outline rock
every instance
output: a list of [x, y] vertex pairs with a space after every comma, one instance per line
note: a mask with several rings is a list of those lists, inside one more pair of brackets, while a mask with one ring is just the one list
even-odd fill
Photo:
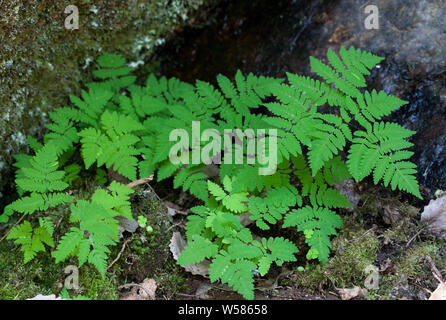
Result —
[[187, 39], [177, 38], [161, 52], [166, 61], [161, 66], [161, 73], [193, 82], [196, 78], [214, 82], [215, 76], [220, 73], [233, 77], [237, 68], [246, 73], [282, 77], [287, 72], [310, 75], [309, 56], [325, 59], [328, 48], [338, 51], [341, 46], [354, 46], [387, 58], [372, 73], [369, 79], [369, 89], [374, 88], [409, 101], [408, 105], [393, 113], [390, 119], [418, 132], [412, 139], [414, 155], [411, 160], [418, 165], [418, 179], [421, 185], [427, 188], [424, 193], [432, 193], [437, 189], [446, 189], [446, 85], [444, 73], [446, 66], [446, 3], [442, 1], [420, 0], [379, 0], [372, 2], [379, 8], [379, 30], [366, 30], [364, 23], [368, 15], [364, 12], [367, 3], [362, 0], [317, 1], [299, 0], [291, 1], [279, 0], [274, 2], [266, 1], [261, 3], [240, 1], [232, 3], [216, 12], [216, 23], [200, 32], [190, 33]]
[[359, 202], [361, 199], [361, 197], [357, 190], [356, 185], [353, 179], [348, 179], [346, 180], [345, 180], [340, 183], [335, 182], [334, 185], [335, 189], [342, 194], [352, 203], [352, 207], [347, 207], [346, 210], [353, 212], [357, 207]]
[[128, 2], [95, 0], [78, 2], [79, 20], [79, 30], [69, 30], [65, 28], [65, 19], [69, 14], [64, 14], [66, 3], [47, 0], [11, 0], [0, 3], [0, 43], [0, 80], [0, 199], [11, 196], [14, 178], [11, 168], [14, 153], [26, 152], [26, 135], [38, 138], [45, 132], [42, 127], [48, 120], [48, 112], [54, 108], [67, 106], [69, 94], [79, 94], [81, 86], [91, 80], [91, 71], [95, 66], [95, 59], [103, 52], [120, 53], [134, 66], [142, 65], [145, 59], [153, 55], [155, 48], [171, 37], [175, 31], [187, 25], [191, 25], [218, 1], [190, 0], [180, 1], [162, 0], [158, 1], [146, 0], [136, 0]]
[[427, 222], [430, 228], [435, 232], [446, 232], [446, 196], [442, 196], [442, 197], [435, 200], [431, 200], [428, 205], [424, 207], [424, 211], [421, 214], [421, 222]]

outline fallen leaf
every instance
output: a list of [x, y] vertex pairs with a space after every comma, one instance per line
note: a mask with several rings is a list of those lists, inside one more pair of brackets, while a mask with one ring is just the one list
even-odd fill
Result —
[[121, 239], [123, 236], [123, 232], [126, 231], [132, 233], [134, 233], [137, 229], [139, 226], [138, 222], [135, 220], [130, 220], [124, 217], [121, 217], [119, 216], [115, 218], [119, 221], [119, 234]]
[[379, 272], [386, 273], [391, 272], [393, 269], [393, 265], [394, 267], [392, 260], [389, 258], [388, 258], [382, 263], [381, 263]]
[[209, 299], [208, 291], [212, 289], [212, 285], [208, 283], [202, 283], [197, 289], [195, 294], [197, 298], [205, 300], [205, 299]]
[[187, 214], [183, 211], [183, 208], [171, 202], [167, 201], [164, 202], [164, 203], [167, 209], [168, 218], [172, 223], [178, 214], [183, 214], [183, 215]]
[[[183, 238], [179, 232], [174, 232], [171, 239], [169, 246], [171, 252], [175, 260], [177, 260], [181, 253], [181, 252], [188, 243]], [[194, 275], [200, 275], [204, 277], [208, 278], [209, 272], [210, 262], [209, 260], [205, 260], [197, 264], [182, 266], [186, 271], [191, 273]]]
[[446, 284], [443, 282], [438, 285], [437, 289], [433, 292], [432, 293], [429, 299], [430, 300], [446, 300]]
[[157, 287], [156, 281], [153, 279], [148, 279], [146, 278], [143, 282], [137, 285], [133, 284], [129, 285], [134, 287], [132, 289], [129, 293], [124, 294], [120, 299], [121, 300], [155, 300], [155, 294]]
[[244, 227], [248, 226], [254, 222], [254, 220], [250, 219], [250, 216], [253, 215], [249, 212], [246, 212], [238, 216], [240, 220], [240, 222]]
[[421, 215], [421, 222], [427, 222], [430, 228], [434, 231], [438, 232], [442, 231], [446, 231], [446, 196], [443, 196], [435, 200], [431, 200], [427, 206], [425, 206], [423, 211]]
[[357, 286], [356, 286], [352, 288], [347, 288], [337, 289], [338, 293], [341, 297], [342, 300], [350, 300], [356, 298], [363, 298], [368, 293], [367, 289], [363, 289]]
[[164, 203], [166, 206], [167, 207], [172, 209], [176, 211], [182, 212], [183, 210], [184, 209], [180, 206], [174, 203], [169, 201], [165, 201]]
[[56, 297], [54, 294], [48, 295], [45, 296], [45, 295], [38, 294], [38, 295], [32, 298], [26, 299], [27, 300], [65, 300], [60, 297]]

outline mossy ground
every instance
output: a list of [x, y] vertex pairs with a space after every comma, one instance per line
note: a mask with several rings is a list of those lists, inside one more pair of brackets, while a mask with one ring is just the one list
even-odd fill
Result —
[[[446, 243], [430, 234], [429, 230], [419, 224], [415, 208], [395, 198], [381, 198], [372, 194], [364, 194], [363, 199], [356, 213], [344, 213], [344, 228], [333, 241], [332, 256], [324, 266], [314, 261], [305, 261], [304, 255], [300, 256], [298, 263], [286, 265], [292, 272], [279, 281], [279, 287], [262, 292], [257, 291], [257, 297], [304, 298], [326, 298], [335, 294], [338, 288], [364, 287], [369, 273], [365, 272], [368, 266], [374, 266], [379, 269], [379, 279], [378, 288], [369, 290], [365, 299], [425, 299], [429, 297], [428, 290], [433, 291], [437, 285], [430, 266], [424, 257], [429, 256], [442, 274], [446, 276]], [[79, 269], [79, 280], [80, 290], [68, 290], [72, 296], [82, 295], [92, 299], [117, 299], [132, 287], [124, 285], [141, 283], [146, 278], [152, 278], [157, 282], [158, 288], [156, 294], [157, 299], [176, 299], [195, 294], [195, 290], [208, 280], [185, 273], [183, 269], [176, 264], [169, 250], [169, 245], [173, 229], [165, 208], [151, 188], [141, 186], [132, 197], [132, 210], [136, 219], [140, 214], [147, 218], [148, 223], [154, 230], [150, 233], [140, 228], [133, 234], [124, 232], [122, 241], [113, 248], [109, 261], [114, 260], [118, 255], [126, 238], [130, 239], [127, 246], [118, 260], [107, 273], [104, 280], [93, 266], [86, 264]], [[39, 253], [36, 259], [27, 264], [23, 264], [23, 255], [13, 243], [5, 240], [0, 243], [0, 299], [26, 299], [40, 294], [45, 295], [52, 294], [59, 295], [66, 277], [64, 270], [67, 265], [76, 265], [76, 258], [57, 265], [48, 253]], [[210, 298], [224, 299], [230, 296], [234, 298], [229, 292], [216, 290], [214, 286], [210, 293]], [[78, 194], [79, 197], [87, 197], [94, 185], [90, 184], [88, 188]], [[394, 215], [393, 219], [383, 217], [389, 206]], [[60, 227], [60, 232], [66, 228], [63, 221]], [[275, 274], [267, 275], [274, 279], [280, 271]], [[303, 270], [297, 266], [304, 266]]]
[[[139, 284], [146, 278], [153, 278], [158, 283], [157, 298], [162, 299], [170, 299], [175, 298], [177, 293], [184, 289], [184, 274], [180, 267], [176, 265], [169, 251], [169, 244], [171, 235], [165, 207], [155, 198], [153, 193], [148, 190], [141, 189], [133, 195], [132, 204], [135, 218], [139, 215], [145, 216], [153, 230], [150, 234], [140, 228], [134, 233], [124, 232], [123, 237], [129, 240], [128, 244], [120, 257], [103, 278], [92, 265], [86, 264], [79, 268], [79, 290], [68, 290], [71, 296], [81, 295], [93, 299], [118, 299], [125, 290], [123, 288], [125, 284]], [[35, 259], [25, 265], [23, 261], [23, 254], [18, 247], [8, 240], [3, 240], [0, 244], [0, 299], [24, 299], [31, 298], [39, 294], [44, 295], [54, 294], [58, 296], [63, 288], [67, 275], [64, 271], [68, 265], [77, 265], [77, 258], [72, 258], [62, 263], [55, 264], [49, 252], [40, 252]], [[119, 255], [124, 239], [117, 246], [113, 247], [108, 262], [112, 261]], [[59, 228], [58, 234], [68, 227], [63, 220]], [[85, 190], [77, 196], [82, 197], [89, 193]]]
[[384, 198], [371, 193], [363, 195], [360, 206], [355, 212], [344, 217], [344, 227], [333, 243], [332, 257], [324, 266], [310, 261], [302, 271], [295, 270], [283, 284], [292, 287], [299, 291], [322, 297], [326, 297], [336, 292], [338, 288], [352, 288], [356, 286], [363, 288], [370, 273], [366, 272], [366, 266], [373, 266], [378, 269], [379, 280], [377, 288], [369, 290], [365, 299], [419, 299], [423, 300], [429, 297], [428, 290], [432, 291], [437, 287], [438, 283], [433, 276], [430, 264], [426, 262], [425, 256], [430, 257], [439, 271], [446, 276], [446, 242], [433, 236], [426, 227], [419, 224], [418, 209], [395, 198]]

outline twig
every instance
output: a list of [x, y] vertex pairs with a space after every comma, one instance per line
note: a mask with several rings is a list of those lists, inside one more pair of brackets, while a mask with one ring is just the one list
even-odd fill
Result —
[[428, 293], [428, 294], [432, 294], [432, 291], [428, 290], [430, 289], [425, 288], [418, 284], [414, 282], [411, 283], [415, 286], [416, 286], [422, 290]]
[[160, 198], [151, 185], [147, 183], [147, 185], [151, 190], [152, 192], [158, 200], [159, 201], [163, 203], [165, 202]]
[[364, 232], [361, 236], [361, 238], [376, 230], [377, 228], [376, 224], [375, 226], [374, 224], [371, 228]]
[[440, 283], [444, 283], [444, 281], [441, 274], [435, 265], [431, 257], [425, 254], [424, 259], [430, 264], [431, 270], [434, 276]]
[[126, 239], [120, 251], [117, 256], [110, 264], [107, 268], [106, 270], [108, 271], [119, 259], [125, 249], [125, 248], [127, 244], [131, 239], [132, 238], [127, 238], [129, 239]]
[[58, 226], [59, 228], [61, 221], [62, 223], [63, 217], [63, 216], [61, 216], [56, 223], [54, 227], [54, 230], [58, 229]]
[[408, 242], [406, 245], [406, 248], [408, 248], [411, 243], [415, 238], [419, 236], [425, 227], [422, 227]]
[[173, 228], [181, 225], [183, 223], [181, 222], [174, 224], [169, 227], [166, 231], [167, 232], [171, 230]]
[[14, 227], [16, 226], [22, 221], [26, 214], [23, 214], [19, 220], [14, 224], [12, 228], [10, 228], [8, 232], [0, 239], [0, 242], [4, 240], [9, 234]]
[[151, 176], [139, 179], [135, 181], [131, 182], [130, 183], [126, 185], [128, 188], [133, 188], [139, 185], [141, 185], [153, 180], [154, 175], [151, 175]]

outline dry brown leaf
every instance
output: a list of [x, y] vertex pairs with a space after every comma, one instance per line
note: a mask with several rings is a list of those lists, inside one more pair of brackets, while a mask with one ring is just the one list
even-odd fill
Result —
[[350, 300], [356, 298], [363, 298], [368, 293], [367, 289], [363, 289], [357, 286], [356, 286], [352, 288], [347, 288], [337, 289], [338, 293], [341, 297], [342, 300]]
[[424, 210], [421, 215], [421, 222], [427, 222], [432, 230], [438, 232], [446, 231], [446, 195], [435, 200], [431, 200], [428, 205], [424, 207]]
[[429, 299], [430, 300], [446, 300], [446, 284], [442, 282], [438, 285], [437, 289], [433, 292], [432, 293]]
[[164, 201], [165, 206], [169, 209], [174, 210], [178, 212], [183, 212], [183, 208], [180, 206], [176, 204], [169, 201]]
[[[174, 232], [171, 239], [169, 246], [171, 252], [175, 260], [178, 260], [178, 258], [187, 243], [183, 238], [179, 232]], [[210, 262], [209, 260], [205, 260], [197, 264], [182, 266], [186, 271], [191, 273], [194, 275], [200, 275], [204, 277], [208, 278], [209, 272]]]
[[38, 295], [32, 298], [25, 299], [28, 300], [65, 300], [60, 297], [56, 297], [54, 294], [48, 295], [44, 295], [38, 294]]
[[394, 265], [391, 259], [389, 258], [382, 262], [380, 266], [379, 272], [384, 273], [388, 273], [392, 271], [394, 269]]
[[242, 226], [246, 227], [253, 223], [255, 221], [249, 218], [252, 214], [250, 212], [246, 212], [238, 216], [242, 225]]
[[123, 295], [120, 300], [155, 300], [155, 294], [157, 287], [156, 281], [153, 279], [147, 279], [147, 278], [140, 284], [130, 284], [128, 285], [133, 287], [131, 291], [130, 292]]

